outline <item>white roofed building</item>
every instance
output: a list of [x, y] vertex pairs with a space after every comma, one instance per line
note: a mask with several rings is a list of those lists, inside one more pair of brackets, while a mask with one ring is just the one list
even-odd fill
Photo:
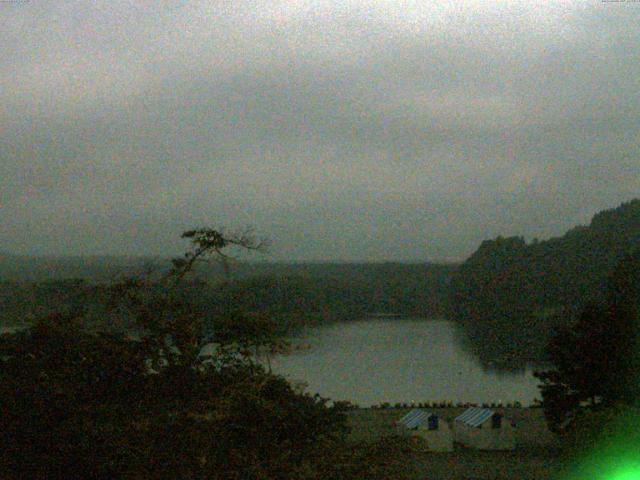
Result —
[[422, 439], [429, 451], [439, 451], [448, 452], [453, 451], [453, 438], [451, 430], [446, 420], [431, 412], [419, 409], [414, 409], [399, 420], [396, 424], [400, 434], [405, 434]]
[[454, 419], [454, 440], [461, 445], [467, 447], [482, 450], [515, 450], [515, 428], [511, 422], [506, 420], [502, 414], [486, 408], [470, 408]]

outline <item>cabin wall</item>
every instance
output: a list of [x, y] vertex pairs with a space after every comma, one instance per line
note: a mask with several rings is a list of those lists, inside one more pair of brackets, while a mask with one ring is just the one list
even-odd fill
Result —
[[413, 430], [407, 428], [402, 426], [397, 426], [397, 433], [404, 436], [418, 437], [426, 443], [428, 451], [443, 452], [449, 452], [453, 451], [453, 433], [446, 421], [439, 421], [439, 428], [436, 430], [429, 430], [426, 425]]
[[478, 442], [474, 439], [479, 433], [481, 429], [474, 428], [461, 423], [456, 423], [454, 426], [454, 441], [466, 447], [474, 447], [474, 444]]
[[491, 422], [488, 421], [482, 424], [480, 428], [476, 427], [472, 427], [459, 422], [454, 426], [454, 438], [456, 442], [468, 447], [483, 450], [511, 450], [515, 449], [515, 430], [509, 422], [503, 422], [501, 429], [495, 429], [491, 428]]
[[439, 451], [448, 452], [453, 451], [453, 438], [452, 433], [448, 426], [444, 427], [441, 426], [445, 423], [440, 421], [440, 428], [437, 430], [429, 430], [426, 428], [418, 428], [413, 434], [424, 439], [430, 451]]

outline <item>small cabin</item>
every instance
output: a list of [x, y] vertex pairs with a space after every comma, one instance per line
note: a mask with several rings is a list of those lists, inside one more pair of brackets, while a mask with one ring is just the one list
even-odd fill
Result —
[[470, 408], [454, 419], [454, 438], [455, 442], [465, 447], [481, 450], [515, 450], [515, 427], [510, 421], [506, 420], [502, 414], [486, 408]]
[[448, 422], [434, 413], [420, 409], [414, 409], [400, 419], [396, 424], [399, 433], [403, 435], [407, 435], [420, 438], [426, 446], [427, 450], [432, 451], [448, 452], [453, 451], [453, 437]]

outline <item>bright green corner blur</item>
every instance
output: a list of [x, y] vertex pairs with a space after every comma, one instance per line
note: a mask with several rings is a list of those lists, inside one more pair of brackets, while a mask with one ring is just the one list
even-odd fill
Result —
[[586, 414], [577, 423], [577, 428], [571, 435], [569, 441], [573, 441], [572, 449], [574, 453], [574, 460], [566, 473], [559, 478], [563, 480], [640, 480], [640, 408], [625, 406], [617, 406]]
[[606, 474], [602, 477], [608, 480], [640, 480], [640, 464], [636, 463], [621, 467], [615, 471], [609, 476], [605, 473]]

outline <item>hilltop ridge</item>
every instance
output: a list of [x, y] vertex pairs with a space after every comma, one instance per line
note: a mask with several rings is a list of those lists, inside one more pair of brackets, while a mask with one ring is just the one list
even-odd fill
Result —
[[528, 243], [520, 236], [486, 240], [459, 268], [452, 279], [450, 295], [450, 315], [466, 327], [474, 348], [487, 362], [498, 357], [505, 361], [524, 362], [542, 360], [546, 343], [553, 329], [567, 322], [573, 312], [589, 301], [597, 301], [612, 270], [624, 255], [640, 246], [640, 199], [634, 199], [617, 207], [596, 213], [588, 226], [576, 226], [560, 237]]

